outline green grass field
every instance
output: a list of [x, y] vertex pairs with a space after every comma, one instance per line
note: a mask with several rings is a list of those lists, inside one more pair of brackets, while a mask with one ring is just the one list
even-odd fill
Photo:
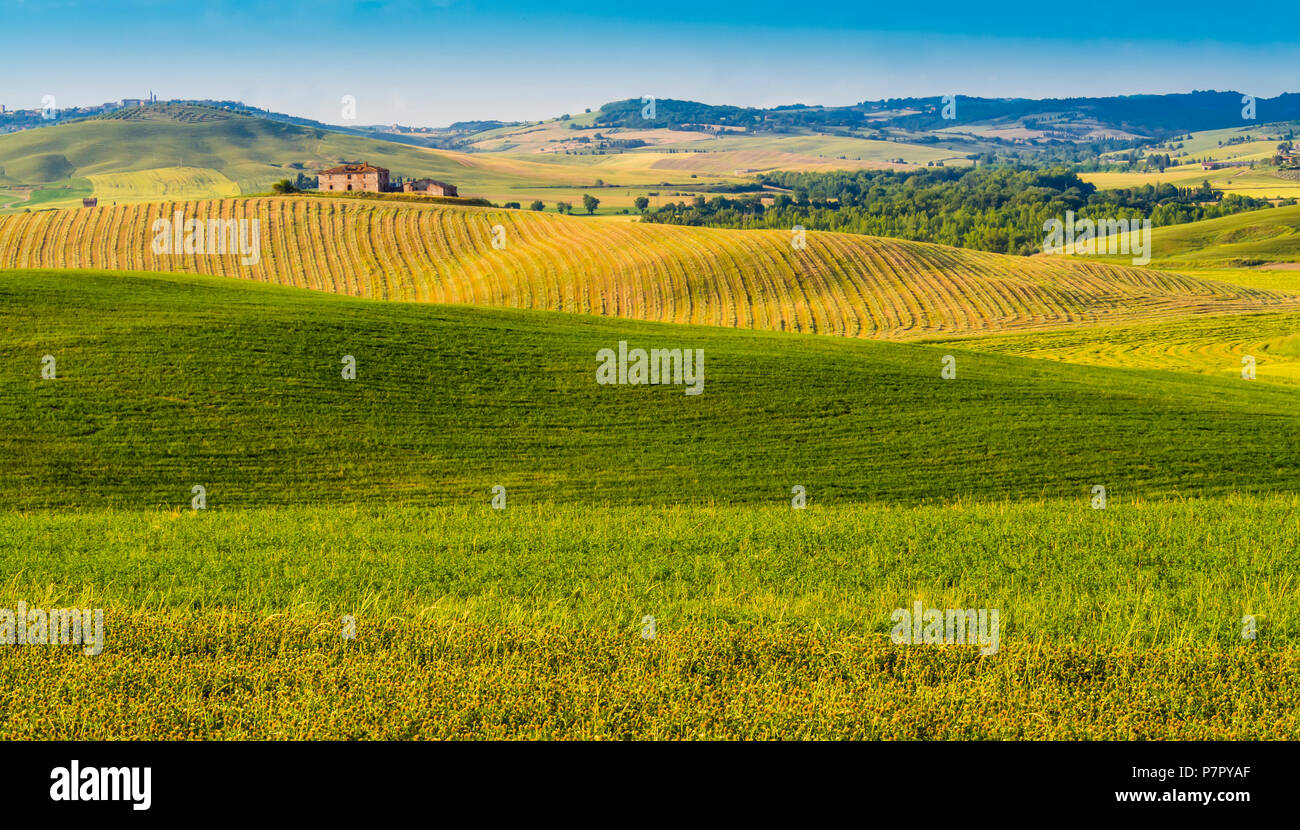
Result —
[[[0, 588], [0, 606], [104, 607], [105, 651], [89, 658], [74, 648], [21, 648], [0, 662], [0, 737], [15, 738], [876, 738], [1294, 738], [1300, 618], [1294, 606], [1296, 501], [1295, 496], [1118, 505], [1098, 512], [1077, 501], [903, 508], [887, 505], [677, 508], [512, 505], [496, 513], [482, 500], [443, 508], [326, 506], [197, 512], [99, 511], [0, 515], [0, 561], [13, 576]], [[890, 642], [891, 611], [918, 601], [933, 607], [998, 608], [1002, 619], [998, 652], [981, 657], [974, 646], [899, 646]], [[1258, 639], [1242, 640], [1241, 617], [1258, 620]], [[355, 618], [356, 639], [342, 637], [344, 614]], [[641, 637], [645, 616], [656, 618], [655, 639]]]
[[1218, 269], [1198, 269], [1192, 272], [1199, 277], [1236, 285], [1264, 290], [1300, 293], [1300, 267], [1279, 267], [1275, 265], [1252, 268]]
[[[1205, 157], [1216, 159], [1225, 159], [1247, 151], [1242, 149], [1256, 143], [1272, 145], [1268, 148], [1275, 150], [1277, 143], [1285, 139], [1285, 134], [1296, 126], [1294, 122], [1279, 122], [1276, 123], [1253, 124], [1242, 126], [1193, 132], [1190, 139], [1168, 142], [1174, 144], [1183, 144], [1181, 151], [1198, 158]], [[1235, 144], [1226, 143], [1232, 139], [1246, 138], [1247, 136], [1256, 140], [1251, 142]]]
[[25, 187], [0, 191], [0, 213], [15, 213], [80, 207], [82, 198], [93, 195], [94, 189], [90, 180], [85, 177], [67, 180], [57, 181], [31, 187]]
[[[1245, 212], [1209, 220], [1154, 228], [1151, 232], [1150, 268], [1181, 271], [1197, 274], [1247, 268], [1300, 262], [1300, 204]], [[1133, 259], [1130, 255], [1088, 257], [1127, 265]], [[1244, 276], [1245, 272], [1238, 270], [1236, 276]]]
[[[553, 313], [380, 302], [218, 278], [81, 271], [0, 271], [0, 564], [0, 606], [105, 608], [105, 651], [91, 658], [74, 647], [16, 647], [0, 656], [2, 738], [752, 738], [1295, 738], [1298, 524], [1300, 387], [1156, 368], [1090, 366], [983, 351], [982, 340], [923, 345], [638, 322]], [[681, 387], [597, 386], [595, 352], [618, 342], [706, 351], [704, 394], [687, 397]], [[891, 612], [921, 601], [926, 607], [999, 609], [999, 649], [893, 644]], [[956, 356], [957, 379], [940, 379], [942, 355]], [[357, 357], [357, 379], [341, 379], [343, 354]], [[791, 509], [793, 486], [807, 487], [808, 509]], [[206, 509], [189, 509], [194, 484], [206, 487]], [[44, 354], [56, 356], [56, 379], [39, 377]], [[1104, 511], [1089, 506], [1095, 484], [1108, 488]], [[491, 509], [493, 485], [506, 487], [506, 509]], [[1256, 640], [1241, 637], [1246, 615], [1259, 627]], [[344, 614], [356, 618], [356, 639], [344, 638]]]
[[[203, 484], [213, 506], [258, 506], [336, 501], [423, 504], [475, 499], [499, 482], [525, 502], [779, 504], [794, 484], [804, 484], [826, 503], [865, 500], [899, 502], [1085, 496], [1092, 484], [1107, 484], [1127, 499], [1300, 487], [1300, 446], [1290, 439], [1300, 422], [1293, 388], [1215, 377], [1064, 365], [956, 348], [610, 320], [575, 315], [374, 302], [215, 278], [81, 272], [2, 272], [0, 323], [11, 333], [0, 350], [4, 467], [0, 475], [0, 508], [116, 506], [140, 510], [187, 505], [192, 485]], [[688, 397], [681, 386], [631, 387], [595, 384], [596, 352], [623, 340], [651, 347], [704, 349], [705, 394]], [[357, 358], [358, 380], [341, 380], [342, 356]], [[959, 379], [941, 380], [941, 358], [955, 356]], [[40, 360], [55, 356], [58, 379], [42, 380]], [[1159, 424], [1163, 440], [1150, 441], [1152, 424]], [[1240, 445], [1259, 448], [1243, 459]]]

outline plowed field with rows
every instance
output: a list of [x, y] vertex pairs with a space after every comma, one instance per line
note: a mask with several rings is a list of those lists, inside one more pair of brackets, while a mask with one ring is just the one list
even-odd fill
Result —
[[[673, 227], [500, 209], [274, 197], [154, 203], [27, 214], [0, 218], [0, 268], [82, 268], [172, 272], [227, 276], [370, 298], [579, 312], [645, 320], [864, 337], [899, 338], [1159, 320], [1199, 313], [1300, 309], [1300, 296], [1113, 264], [1039, 257], [1030, 259], [852, 234], [810, 232], [799, 249], [791, 232]], [[242, 266], [239, 254], [154, 254], [154, 221], [179, 213], [186, 219], [259, 219], [260, 261]]]

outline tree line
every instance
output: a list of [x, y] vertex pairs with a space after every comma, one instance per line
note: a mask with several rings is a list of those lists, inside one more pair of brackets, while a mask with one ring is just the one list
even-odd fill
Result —
[[1207, 181], [1195, 188], [1179, 188], [1168, 184], [1101, 190], [1083, 180], [1069, 167], [998, 166], [973, 168], [930, 168], [914, 171], [841, 171], [825, 173], [777, 172], [759, 177], [767, 193], [693, 198], [643, 212], [643, 222], [734, 228], [761, 228], [827, 230], [910, 239], [1001, 253], [1028, 255], [1041, 251], [1045, 222], [1063, 218], [1067, 209], [1081, 219], [1150, 219], [1153, 226], [1180, 224], [1271, 206], [1269, 201], [1213, 190]]

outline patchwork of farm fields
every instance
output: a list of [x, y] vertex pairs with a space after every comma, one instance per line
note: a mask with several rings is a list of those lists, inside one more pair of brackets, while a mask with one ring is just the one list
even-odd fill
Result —
[[1277, 175], [1274, 171], [1254, 170], [1247, 168], [1224, 168], [1207, 171], [1197, 164], [1167, 168], [1165, 172], [1102, 172], [1080, 173], [1081, 178], [1100, 189], [1131, 188], [1166, 184], [1184, 188], [1195, 188], [1207, 181], [1218, 191], [1263, 199], [1300, 198], [1300, 181]]
[[[0, 218], [0, 268], [91, 268], [211, 274], [371, 298], [576, 312], [646, 320], [859, 337], [900, 338], [1154, 320], [1200, 313], [1295, 309], [1300, 299], [1289, 293], [1246, 288], [1172, 273], [1060, 258], [1022, 258], [853, 234], [809, 232], [801, 248], [789, 232], [721, 230], [621, 222], [520, 211], [300, 197], [237, 199], [131, 205]], [[241, 255], [155, 254], [153, 222], [179, 213], [190, 220], [259, 220], [261, 248], [257, 263], [241, 264]]]
[[[1297, 420], [1294, 389], [1164, 373], [1100, 369], [922, 346], [492, 310], [384, 303], [206, 277], [84, 272], [11, 272], [0, 276], [0, 417], [3, 447], [0, 606], [105, 608], [105, 651], [91, 658], [72, 648], [7, 649], [0, 661], [0, 737], [53, 739], [228, 738], [1283, 738], [1297, 735], [1294, 589], [1300, 459], [1289, 455]], [[594, 351], [621, 339], [705, 349], [707, 393], [598, 387], [591, 378]], [[893, 609], [914, 604], [999, 610], [999, 648], [900, 646], [889, 640]], [[961, 375], [950, 385], [936, 371], [944, 351], [956, 353]], [[1110, 486], [1107, 510], [1089, 510], [1090, 485]], [[808, 486], [808, 510], [789, 509], [792, 484]], [[193, 483], [206, 484], [205, 510], [186, 510]], [[341, 353], [357, 357], [357, 380], [338, 378]], [[40, 355], [57, 356], [57, 378], [39, 380]], [[494, 483], [509, 492], [504, 512], [488, 506]], [[1244, 617], [1260, 621], [1256, 640], [1240, 637]]]
[[0, 211], [19, 212], [28, 212], [42, 210], [63, 209], [80, 206], [82, 199], [92, 195], [93, 188], [89, 180], [84, 178], [76, 178], [33, 187], [22, 187], [0, 190]]
[[[1300, 397], [1294, 295], [1168, 273], [1060, 258], [1019, 259], [853, 235], [812, 234], [801, 251], [784, 234], [647, 226], [488, 209], [281, 198], [127, 206], [0, 219], [2, 265], [91, 264], [119, 270], [0, 269], [0, 606], [103, 608], [104, 652], [90, 657], [74, 646], [0, 649], [0, 739], [532, 738], [1281, 739], [1300, 737], [1300, 607], [1293, 602], [1300, 565]], [[246, 268], [233, 256], [156, 256], [149, 249], [151, 221], [180, 209], [189, 217], [260, 218], [266, 243], [260, 264]], [[596, 351], [619, 344], [703, 351], [702, 395], [680, 386], [603, 386], [595, 382]], [[895, 609], [996, 609], [997, 647], [894, 643]], [[1241, 354], [1257, 357], [1257, 383], [1239, 378]], [[805, 488], [807, 509], [792, 510], [794, 488]], [[890, 342], [937, 333], [944, 342]]]

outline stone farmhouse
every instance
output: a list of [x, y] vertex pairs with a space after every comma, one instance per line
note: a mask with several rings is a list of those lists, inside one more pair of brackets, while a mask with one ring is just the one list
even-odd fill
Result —
[[389, 181], [390, 170], [384, 168], [370, 165], [365, 162], [358, 164], [344, 164], [318, 172], [318, 189], [322, 191], [349, 191], [386, 192], [390, 190]]
[[343, 164], [318, 172], [318, 189], [322, 191], [402, 192], [442, 196], [458, 196], [457, 186], [427, 178], [408, 181], [399, 186], [392, 184], [388, 169], [362, 162], [358, 164]]
[[404, 192], [420, 193], [428, 195], [447, 196], [458, 196], [457, 186], [430, 179], [417, 179], [417, 180], [405, 182], [402, 187]]

